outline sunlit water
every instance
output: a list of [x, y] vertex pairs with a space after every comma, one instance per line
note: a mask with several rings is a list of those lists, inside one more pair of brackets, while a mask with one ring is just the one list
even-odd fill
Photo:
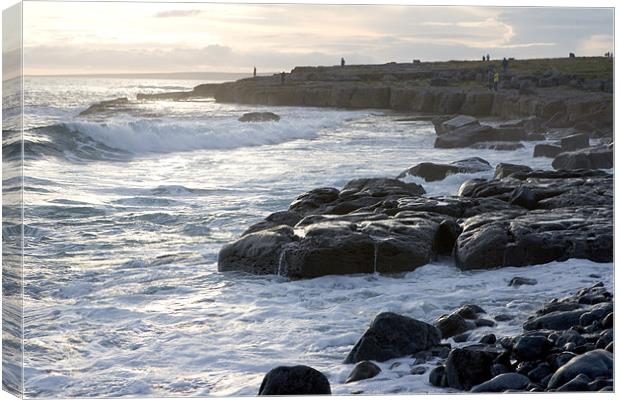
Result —
[[[431, 123], [398, 121], [407, 115], [377, 110], [345, 110], [217, 104], [211, 101], [135, 103], [129, 111], [84, 118], [76, 115], [96, 101], [125, 96], [135, 99], [135, 93], [189, 89], [200, 82], [155, 80], [30, 78], [26, 80], [26, 235], [25, 283], [26, 387], [28, 396], [120, 396], [255, 395], [265, 372], [278, 365], [307, 364], [327, 374], [334, 393], [411, 393], [441, 391], [428, 385], [428, 375], [409, 375], [411, 358], [390, 371], [391, 362], [380, 364], [384, 371], [376, 379], [343, 385], [351, 367], [341, 362], [377, 313], [390, 310], [429, 322], [463, 303], [476, 302], [493, 315], [507, 312], [516, 319], [477, 331], [475, 338], [486, 332], [516, 333], [532, 309], [553, 297], [563, 296], [600, 280], [612, 288], [612, 265], [580, 261], [480, 272], [459, 272], [447, 259], [400, 276], [331, 276], [302, 281], [289, 281], [277, 276], [258, 277], [218, 273], [216, 262], [219, 249], [269, 213], [286, 208], [299, 194], [318, 186], [340, 186], [357, 177], [393, 176], [421, 161], [449, 162], [472, 156], [483, 157], [493, 165], [499, 162], [524, 163], [537, 168], [550, 168], [550, 159], [531, 157], [534, 142], [517, 151], [461, 150], [433, 150], [435, 134]], [[455, 194], [461, 182], [472, 177], [490, 177], [492, 173], [453, 175], [442, 182], [422, 183], [430, 194]], [[241, 123], [236, 120], [243, 112], [272, 110], [282, 117], [281, 122]], [[540, 284], [509, 289], [506, 283], [515, 275], [534, 277]]]

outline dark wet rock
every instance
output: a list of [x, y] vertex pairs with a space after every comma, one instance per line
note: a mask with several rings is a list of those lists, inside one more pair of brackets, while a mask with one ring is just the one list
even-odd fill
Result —
[[550, 365], [548, 363], [544, 362], [539, 364], [527, 374], [528, 377], [531, 381], [538, 382], [542, 381], [544, 378], [553, 372]]
[[542, 157], [553, 158], [562, 152], [562, 147], [546, 144], [539, 144], [534, 147], [533, 157]]
[[448, 338], [465, 332], [475, 328], [475, 324], [473, 322], [469, 321], [464, 318], [457, 312], [453, 312], [453, 313], [439, 317], [434, 323], [441, 333], [442, 338]]
[[601, 332], [600, 336], [595, 345], [596, 350], [597, 349], [606, 349], [606, 348], [609, 344], [613, 342], [614, 335], [613, 330], [613, 328], [609, 329], [607, 329], [602, 332]]
[[481, 307], [477, 305], [473, 304], [467, 304], [458, 308], [455, 313], [463, 317], [463, 318], [472, 320], [478, 318], [480, 314], [486, 314], [486, 311]]
[[462, 231], [462, 229], [456, 221], [452, 219], [446, 219], [441, 221], [437, 229], [433, 243], [434, 243], [433, 247], [436, 253], [440, 255], [451, 255], [455, 244], [458, 237]]
[[560, 347], [560, 348], [564, 347], [567, 343], [572, 343], [576, 346], [580, 346], [586, 343], [586, 339], [579, 333], [574, 330], [570, 329], [559, 333], [554, 341], [556, 347]]
[[550, 364], [554, 370], [556, 370], [560, 368], [577, 355], [576, 353], [565, 351], [563, 352], [562, 352], [552, 356], [550, 360]]
[[452, 336], [452, 340], [456, 343], [463, 343], [469, 341], [471, 334], [470, 332], [466, 332], [464, 333], [463, 333]]
[[276, 121], [280, 121], [280, 116], [274, 113], [270, 112], [249, 112], [251, 113], [246, 113], [241, 116], [238, 120], [241, 122], [257, 122]]
[[434, 386], [437, 387], [446, 387], [447, 383], [445, 373], [445, 366], [441, 365], [436, 367], [432, 370], [431, 371], [429, 375], [429, 383]]
[[613, 379], [599, 378], [597, 378], [589, 383], [588, 386], [588, 390], [591, 391], [599, 391], [607, 387], [613, 387]]
[[564, 330], [572, 328], [574, 326], [579, 324], [579, 318], [587, 311], [582, 309], [570, 311], [556, 311], [537, 317], [530, 319], [523, 324], [525, 330], [551, 329], [554, 330]]
[[227, 245], [222, 248], [218, 257], [218, 270], [222, 272], [229, 271], [241, 271], [256, 274], [277, 274], [279, 265], [281, 249], [295, 240], [295, 235], [291, 227], [283, 225], [276, 227], [248, 234], [235, 242]]
[[369, 361], [361, 361], [355, 365], [351, 372], [346, 379], [344, 383], [348, 383], [373, 378], [381, 372], [381, 368], [374, 363]]
[[532, 210], [538, 208], [538, 203], [536, 193], [535, 191], [526, 186], [519, 186], [514, 190], [509, 199], [509, 203], [528, 209]]
[[455, 247], [456, 264], [462, 270], [491, 268], [506, 266], [521, 266], [546, 263], [557, 260], [562, 261], [572, 258], [588, 259], [597, 262], [611, 262], [613, 258], [613, 247], [612, 210], [609, 204], [604, 207], [569, 207], [550, 210], [512, 211], [489, 213], [467, 219], [462, 225], [463, 231], [457, 240]]
[[433, 147], [440, 148], [461, 148], [468, 147], [478, 142], [490, 141], [495, 139], [495, 131], [492, 127], [485, 125], [474, 124], [472, 125], [463, 126], [438, 136]]
[[306, 193], [300, 196], [291, 204], [290, 209], [291, 211], [296, 212], [302, 215], [321, 209], [325, 205], [337, 201], [340, 193], [339, 189], [333, 188], [317, 188]]
[[531, 172], [532, 170], [530, 167], [523, 165], [504, 163], [500, 163], [496, 165], [494, 176], [493, 179], [502, 179], [507, 177], [516, 172]]
[[285, 225], [293, 227], [301, 220], [302, 216], [296, 212], [288, 211], [280, 211], [271, 214], [262, 221], [253, 225], [244, 232], [241, 236], [251, 233], [275, 227], [282, 225]]
[[430, 348], [439, 344], [441, 337], [441, 332], [432, 325], [404, 316], [388, 312], [384, 312], [376, 316], [368, 329], [359, 340], [346, 358], [344, 363], [355, 363], [360, 361], [371, 360], [382, 362], [391, 359], [411, 355]]
[[563, 152], [576, 150], [589, 147], [589, 136], [585, 134], [575, 134], [562, 138], [560, 142], [561, 144], [561, 148]]
[[613, 168], [613, 149], [607, 146], [600, 146], [598, 147], [591, 147], [574, 151], [560, 153], [555, 158], [552, 163], [553, 168], [560, 170], [585, 169], [606, 169]]
[[493, 377], [507, 373], [508, 373], [512, 372], [510, 368], [504, 364], [498, 363], [494, 363], [491, 367], [491, 374]]
[[410, 369], [410, 374], [413, 375], [422, 375], [427, 372], [427, 368], [423, 366], [415, 366]]
[[308, 366], [299, 365], [291, 367], [281, 366], [273, 369], [266, 374], [261, 384], [258, 395], [316, 395], [331, 394], [331, 390], [329, 382], [325, 375], [318, 371]]
[[602, 326], [604, 329], [613, 328], [613, 312], [609, 312], [603, 319], [602, 322]]
[[523, 277], [515, 276], [510, 281], [508, 285], [508, 286], [513, 287], [518, 287], [524, 285], [537, 285], [537, 280], [532, 278]]
[[478, 120], [474, 117], [465, 115], [459, 115], [452, 118], [446, 120], [438, 119], [433, 121], [437, 135], [443, 134], [465, 126], [476, 126], [480, 125]]
[[[589, 308], [581, 315], [579, 320], [579, 324], [583, 326], [587, 326], [596, 321], [600, 321], [608, 314], [613, 311], [613, 303], [609, 302], [602, 302], [595, 304]], [[607, 300], [610, 301], [609, 297]]]
[[79, 116], [84, 116], [101, 113], [109, 111], [113, 111], [120, 108], [126, 108], [129, 104], [129, 100], [125, 97], [109, 100], [105, 100], [94, 104], [89, 107], [85, 110], [79, 113]]
[[605, 350], [611, 353], [613, 353], [613, 341], [609, 343], [605, 348]]
[[544, 335], [533, 334], [531, 335], [521, 335], [515, 342], [513, 346], [513, 354], [518, 361], [528, 361], [541, 360], [546, 356], [552, 345]]
[[573, 358], [557, 370], [549, 382], [548, 387], [552, 389], [558, 388], [573, 379], [580, 374], [584, 374], [590, 381], [600, 377], [605, 378], [613, 378], [613, 355], [607, 351], [596, 349]]
[[402, 172], [397, 178], [400, 179], [410, 176], [415, 176], [423, 178], [426, 182], [435, 181], [439, 181], [444, 179], [449, 175], [461, 173], [472, 173], [486, 171], [491, 169], [490, 164], [484, 159], [477, 157], [473, 157], [446, 164], [441, 164], [429, 162], [420, 163]]
[[471, 388], [471, 393], [494, 392], [503, 392], [507, 390], [523, 390], [531, 383], [527, 376], [517, 373], [506, 373], [504, 374], [498, 375], [491, 379], [481, 384], [475, 386]]
[[501, 350], [495, 347], [486, 345], [475, 345], [462, 348], [452, 349], [446, 363], [445, 370], [448, 386], [452, 388], [463, 390], [468, 390], [477, 385], [491, 379], [491, 367], [495, 359]]
[[569, 392], [586, 391], [590, 390], [589, 386], [590, 380], [585, 374], [579, 374], [569, 381], [556, 389], [557, 392]]
[[485, 335], [479, 340], [479, 343], [486, 344], [495, 344], [496, 340], [496, 337], [493, 333]]
[[515, 318], [514, 317], [514, 316], [507, 314], [499, 314], [494, 317], [495, 321], [502, 322], [509, 321]]
[[304, 236], [283, 250], [281, 262], [283, 274], [292, 278], [307, 278], [335, 274], [347, 274], [381, 272], [388, 273], [411, 271], [430, 262], [434, 255], [435, 239], [439, 224], [436, 220], [413, 216], [409, 218], [392, 218], [387, 216], [383, 219], [372, 221], [363, 221], [359, 223], [348, 222], [345, 218], [339, 219], [335, 218], [303, 226]]
[[477, 318], [474, 322], [476, 326], [477, 327], [491, 327], [495, 326], [495, 322], [494, 321], [482, 318], [478, 319]]

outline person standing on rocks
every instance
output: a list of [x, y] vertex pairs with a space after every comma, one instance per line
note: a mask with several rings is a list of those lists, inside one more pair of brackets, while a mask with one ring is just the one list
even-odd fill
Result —
[[506, 75], [508, 71], [508, 60], [504, 57], [502, 62], [502, 66], [503, 74]]
[[500, 78], [499, 73], [500, 72], [495, 72], [493, 80], [493, 90], [496, 91], [498, 90], [498, 86]]
[[488, 82], [488, 87], [491, 91], [493, 88], [493, 70], [492, 66], [489, 66], [487, 74]]
[[345, 59], [343, 58], [341, 58], [341, 67], [344, 67], [345, 65]]
[[256, 67], [254, 67], [253, 72], [253, 77], [256, 77], [257, 73]]

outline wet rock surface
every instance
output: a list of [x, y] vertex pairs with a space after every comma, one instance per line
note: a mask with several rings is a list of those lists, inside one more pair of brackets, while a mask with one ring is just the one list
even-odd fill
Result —
[[447, 164], [427, 163], [420, 163], [404, 171], [398, 175], [397, 179], [401, 179], [410, 176], [415, 176], [423, 178], [426, 182], [439, 181], [444, 179], [449, 175], [460, 173], [472, 173], [486, 171], [492, 169], [491, 165], [485, 160], [478, 157], [472, 157]]
[[[586, 169], [549, 171], [534, 171], [527, 166], [501, 163], [496, 166], [494, 180], [474, 179], [462, 184], [457, 196], [425, 196], [423, 186], [389, 178], [355, 179], [341, 188], [317, 188], [298, 197], [287, 210], [274, 213], [246, 230], [240, 239], [223, 247], [219, 254], [218, 265], [220, 271], [242, 271], [255, 274], [277, 274], [297, 279], [336, 274], [374, 273], [394, 273], [411, 271], [441, 256], [453, 257], [455, 264], [463, 270], [539, 264], [572, 258], [588, 259], [597, 262], [610, 262], [613, 255], [613, 175], [603, 171]], [[463, 161], [484, 165], [478, 158]]]
[[440, 331], [430, 324], [390, 312], [386, 312], [377, 315], [366, 332], [362, 336], [345, 359], [344, 363], [354, 363], [371, 360], [380, 362], [395, 358], [412, 355], [416, 353], [430, 349], [440, 343], [441, 335]]
[[263, 380], [258, 393], [259, 396], [288, 395], [327, 395], [331, 394], [331, 390], [329, 382], [326, 376], [320, 372], [310, 367], [302, 365], [292, 366], [293, 367], [281, 366], [273, 369], [266, 374]]
[[249, 112], [251, 113], [246, 113], [241, 116], [238, 120], [241, 122], [259, 122], [276, 121], [276, 122], [280, 120], [280, 116], [274, 113], [270, 112]]
[[[447, 387], [474, 392], [539, 391], [607, 391], [613, 389], [613, 353], [611, 348], [603, 347], [613, 345], [613, 328], [603, 328], [613, 317], [613, 297], [601, 283], [579, 290], [576, 294], [560, 299], [554, 299], [542, 306], [524, 324], [524, 333], [511, 337], [503, 337], [494, 344], [489, 343], [453, 349], [444, 363], [435, 368], [429, 376], [429, 383], [434, 386]], [[541, 318], [550, 318], [551, 323], [541, 323]]]

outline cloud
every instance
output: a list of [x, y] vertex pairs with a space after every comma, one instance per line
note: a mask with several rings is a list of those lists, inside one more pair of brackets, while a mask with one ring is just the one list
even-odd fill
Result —
[[154, 15], [157, 18], [167, 18], [186, 17], [190, 17], [198, 15], [204, 12], [201, 10], [197, 10], [193, 9], [195, 10], [172, 10], [159, 12]]
[[614, 40], [613, 36], [609, 35], [593, 35], [588, 38], [580, 42], [577, 48], [578, 55], [597, 55], [602, 56], [605, 52], [614, 52]]

